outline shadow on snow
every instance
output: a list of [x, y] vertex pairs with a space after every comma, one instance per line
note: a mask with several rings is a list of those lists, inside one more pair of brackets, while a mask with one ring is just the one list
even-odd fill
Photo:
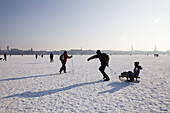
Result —
[[57, 75], [61, 75], [58, 73], [54, 73], [56, 74], [48, 74], [44, 75], [30, 76], [26, 77], [14, 78], [9, 78], [0, 80], [0, 81], [4, 81], [17, 80], [23, 79], [34, 78], [43, 77]]
[[106, 91], [100, 92], [98, 94], [111, 93], [113, 93], [120, 90], [121, 89], [126, 87], [130, 85], [135, 85], [133, 83], [123, 82], [114, 82], [107, 85], [113, 87], [112, 89]]
[[52, 90], [48, 90], [37, 92], [32, 92], [30, 91], [19, 94], [15, 94], [10, 96], [4, 97], [3, 98], [19, 97], [28, 98], [37, 97], [46, 96], [44, 95], [49, 95], [59, 92], [68, 90], [78, 87], [87, 85], [99, 83], [104, 81], [100, 80], [99, 81], [89, 82], [84, 83], [76, 84], [66, 87]]

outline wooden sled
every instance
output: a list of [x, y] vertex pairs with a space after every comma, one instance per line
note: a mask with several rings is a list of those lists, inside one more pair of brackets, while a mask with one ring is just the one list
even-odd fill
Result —
[[119, 77], [120, 80], [124, 82], [130, 82], [139, 83], [141, 81], [137, 80], [141, 77], [133, 77], [134, 79], [134, 81], [130, 81], [130, 77], [128, 76], [128, 72], [125, 72], [121, 73], [121, 75]]

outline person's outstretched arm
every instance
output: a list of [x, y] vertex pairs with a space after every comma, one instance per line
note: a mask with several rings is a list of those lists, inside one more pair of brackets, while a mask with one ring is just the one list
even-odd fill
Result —
[[68, 60], [69, 59], [72, 58], [72, 55], [70, 56], [67, 55]]
[[96, 58], [99, 58], [98, 55], [95, 55], [87, 59], [88, 61]]
[[140, 65], [139, 68], [140, 69], [142, 70], [143, 69]]

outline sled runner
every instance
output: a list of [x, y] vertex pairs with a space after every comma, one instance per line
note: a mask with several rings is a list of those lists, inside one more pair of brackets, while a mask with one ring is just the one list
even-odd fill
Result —
[[137, 80], [141, 77], [132, 77], [134, 80], [132, 82], [130, 79], [130, 77], [129, 77], [127, 72], [125, 72], [121, 73], [121, 75], [119, 77], [120, 80], [124, 82], [130, 82], [139, 83], [141, 81]]

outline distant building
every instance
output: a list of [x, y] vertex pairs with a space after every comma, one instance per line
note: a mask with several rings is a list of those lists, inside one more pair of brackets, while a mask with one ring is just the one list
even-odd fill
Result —
[[154, 57], [158, 57], [160, 55], [157, 53], [157, 49], [155, 45], [154, 56]]
[[14, 48], [12, 49], [10, 50], [12, 51], [20, 51], [18, 49]]
[[9, 51], [9, 46], [7, 46], [7, 51]]
[[131, 55], [133, 54], [133, 46], [132, 44], [130, 56]]
[[33, 50], [33, 48], [31, 48], [31, 53]]

